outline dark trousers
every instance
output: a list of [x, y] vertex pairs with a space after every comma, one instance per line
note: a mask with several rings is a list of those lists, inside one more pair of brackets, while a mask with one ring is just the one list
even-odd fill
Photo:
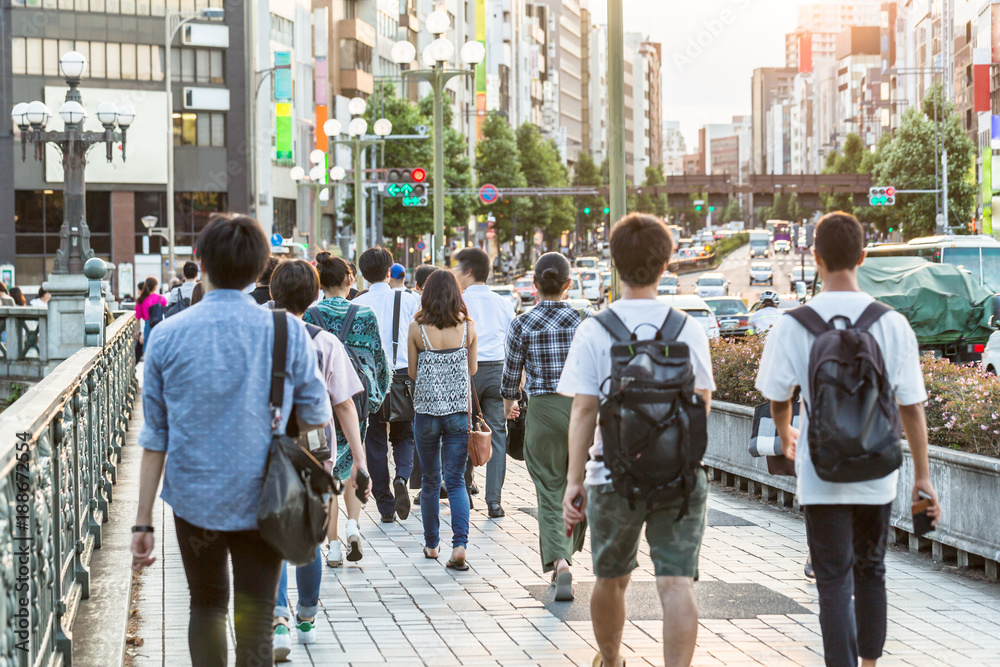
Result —
[[229, 558], [232, 562], [235, 603], [234, 621], [236, 645], [236, 666], [241, 667], [273, 666], [272, 631], [273, 614], [282, 562], [281, 555], [265, 542], [258, 531], [220, 532], [197, 527], [175, 515], [175, 527], [190, 592], [189, 649], [194, 667], [221, 667], [227, 664], [226, 616], [229, 602]]
[[504, 361], [499, 361], [479, 362], [477, 372], [473, 379], [483, 415], [492, 432], [491, 440], [492, 450], [491, 458], [486, 466], [486, 479], [485, 502], [501, 502], [502, 488], [505, 480], [507, 444], [506, 423], [503, 400], [500, 392]]
[[365, 444], [368, 469], [372, 484], [372, 491], [381, 514], [393, 514], [395, 510], [395, 500], [390, 488], [390, 478], [388, 464], [388, 450], [391, 442], [396, 475], [406, 480], [410, 478], [414, 463], [414, 439], [412, 422], [394, 422], [388, 425], [378, 420], [373, 414], [369, 419], [369, 425], [365, 439]]
[[816, 575], [820, 606], [820, 620], [827, 667], [857, 667], [859, 658], [876, 659], [881, 657], [886, 637], [887, 611], [884, 562], [891, 507], [891, 503], [884, 505], [804, 505], [808, 541], [813, 568]]

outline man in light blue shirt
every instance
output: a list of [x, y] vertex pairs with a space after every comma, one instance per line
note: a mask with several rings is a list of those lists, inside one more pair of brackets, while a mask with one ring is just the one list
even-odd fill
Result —
[[[418, 296], [405, 291], [392, 289], [389, 282], [394, 259], [388, 249], [377, 246], [364, 251], [358, 261], [359, 270], [370, 285], [368, 290], [354, 298], [352, 303], [370, 306], [375, 312], [386, 357], [391, 365], [395, 380], [409, 382], [407, 337], [410, 324], [421, 305]], [[370, 416], [365, 440], [368, 468], [372, 484], [372, 489], [383, 523], [392, 523], [397, 515], [402, 521], [408, 517], [411, 505], [407, 489], [407, 481], [413, 472], [414, 454], [413, 421], [384, 423], [373, 412]], [[391, 441], [395, 471], [391, 492], [388, 462], [388, 450]], [[397, 303], [399, 311], [396, 317]]]
[[[143, 449], [137, 518], [133, 531], [133, 567], [139, 570], [155, 561], [152, 512], [157, 488], [163, 475], [162, 499], [172, 507], [177, 537], [191, 595], [189, 646], [195, 664], [225, 664], [230, 554], [232, 561], [236, 612], [237, 664], [250, 664], [271, 653], [271, 627], [282, 558], [259, 534], [256, 517], [273, 429], [269, 401], [274, 333], [272, 311], [260, 308], [241, 288], [258, 277], [269, 255], [269, 244], [257, 221], [245, 216], [214, 218], [199, 237], [197, 254], [201, 261], [205, 296], [199, 303], [162, 322], [153, 330], [146, 347], [143, 387], [144, 424], [138, 442]], [[289, 314], [283, 402], [275, 432], [283, 433], [294, 405], [300, 431], [323, 427], [332, 417], [330, 401], [309, 335], [298, 320]]]
[[486, 497], [489, 518], [499, 518], [505, 515], [501, 502], [501, 492], [505, 477], [507, 444], [506, 419], [501, 391], [506, 336], [514, 314], [510, 301], [492, 291], [486, 284], [490, 271], [490, 260], [486, 252], [478, 248], [465, 248], [456, 253], [455, 275], [463, 292], [463, 299], [471, 317], [476, 325], [478, 370], [473, 380], [484, 416], [492, 432], [492, 456], [487, 464]]

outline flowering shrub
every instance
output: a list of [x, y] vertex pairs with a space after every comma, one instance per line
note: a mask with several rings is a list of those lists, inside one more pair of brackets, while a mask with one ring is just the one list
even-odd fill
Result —
[[[937, 445], [1000, 458], [1000, 380], [974, 365], [957, 365], [927, 354], [921, 361], [928, 397], [925, 405], [930, 442]], [[745, 405], [757, 405], [765, 401], [754, 386], [765, 339], [759, 336], [749, 336], [743, 339], [715, 339], [711, 341], [712, 362], [717, 389], [712, 398]]]

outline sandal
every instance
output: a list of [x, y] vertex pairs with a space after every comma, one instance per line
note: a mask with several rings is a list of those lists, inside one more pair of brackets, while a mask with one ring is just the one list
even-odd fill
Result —
[[424, 556], [426, 559], [430, 559], [437, 560], [439, 557], [439, 555], [432, 556], [429, 552], [431, 551], [431, 549], [425, 546], [424, 548], [423, 546], [423, 552]]
[[555, 598], [556, 601], [574, 601], [574, 594], [572, 582], [572, 572], [568, 569], [564, 569], [556, 574], [553, 579], [556, 587]]
[[[598, 653], [592, 662], [592, 667], [603, 667], [604, 663], [602, 657], [600, 653]], [[625, 661], [626, 660], [622, 659], [622, 667], [625, 667]]]
[[465, 571], [469, 570], [469, 566], [465, 560], [457, 561], [453, 559], [449, 559], [446, 564], [446, 567], [452, 569], [459, 571]]

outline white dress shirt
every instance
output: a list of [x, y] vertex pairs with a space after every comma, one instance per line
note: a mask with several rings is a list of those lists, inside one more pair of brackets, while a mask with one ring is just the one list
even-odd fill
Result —
[[484, 285], [471, 285], [463, 292], [463, 298], [471, 318], [475, 324], [477, 339], [477, 358], [478, 362], [503, 361], [505, 357], [505, 341], [510, 324], [514, 316], [513, 307], [510, 300], [492, 291], [491, 287]]
[[398, 334], [398, 348], [393, 369], [408, 369], [408, 331], [415, 314], [420, 310], [420, 301], [414, 294], [392, 289], [386, 282], [371, 284], [367, 293], [358, 295], [351, 303], [370, 306], [374, 311], [378, 322], [382, 342], [389, 364], [393, 366], [393, 354], [392, 329], [395, 294], [401, 294], [401, 303]]
[[170, 290], [167, 297], [167, 305], [170, 305], [176, 301], [178, 289], [180, 290], [181, 297], [190, 300], [192, 296], [197, 281], [184, 281], [181, 285]]

